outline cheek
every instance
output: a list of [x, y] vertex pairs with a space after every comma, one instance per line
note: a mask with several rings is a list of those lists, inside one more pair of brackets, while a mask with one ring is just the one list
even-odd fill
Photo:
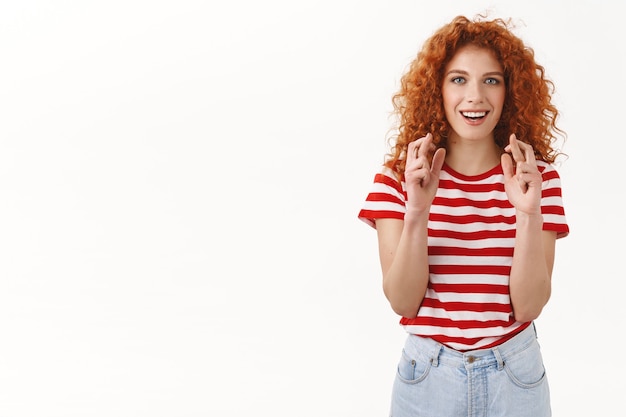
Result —
[[454, 117], [456, 113], [454, 107], [449, 106], [444, 103], [444, 113], [446, 120], [450, 121], [453, 120]]
[[491, 96], [490, 101], [494, 111], [498, 116], [499, 117], [502, 113], [505, 99], [505, 95], [503, 94], [498, 94]]
[[446, 114], [447, 115], [454, 114], [455, 110], [456, 102], [454, 96], [448, 92], [446, 92], [445, 89], [442, 93], [442, 97], [444, 110]]
[[504, 90], [499, 94], [498, 94], [496, 99], [498, 104], [499, 109], [502, 110], [505, 101], [506, 95], [506, 94]]

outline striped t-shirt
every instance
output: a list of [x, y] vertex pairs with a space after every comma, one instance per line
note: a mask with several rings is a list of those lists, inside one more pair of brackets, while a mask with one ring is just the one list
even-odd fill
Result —
[[[490, 347], [501, 344], [530, 324], [518, 322], [513, 317], [509, 291], [509, 279], [515, 240], [515, 210], [507, 198], [504, 188], [504, 175], [500, 165], [480, 175], [468, 176], [456, 172], [444, 164], [440, 176], [439, 187], [431, 207], [428, 226], [429, 284], [416, 318], [401, 318], [400, 323], [409, 333], [431, 338], [456, 350], [470, 350]], [[404, 180], [398, 181], [390, 169], [385, 168], [375, 176], [373, 187], [357, 217], [374, 227], [376, 219], [385, 218], [404, 219], [407, 197]], [[552, 165], [541, 161], [536, 161], [543, 178], [541, 209], [543, 217], [543, 229], [557, 232], [557, 239], [566, 236], [569, 232], [563, 208], [560, 177]]]

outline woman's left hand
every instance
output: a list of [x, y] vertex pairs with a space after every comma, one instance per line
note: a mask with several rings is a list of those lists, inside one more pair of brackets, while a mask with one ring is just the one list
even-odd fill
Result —
[[501, 164], [503, 169], [505, 180], [505, 190], [508, 198], [511, 203], [517, 210], [525, 213], [531, 215], [541, 214], [541, 209], [542, 177], [538, 169], [534, 152], [532, 146], [516, 139], [516, 136], [512, 133], [509, 144], [505, 149], [506, 153], [501, 156]]

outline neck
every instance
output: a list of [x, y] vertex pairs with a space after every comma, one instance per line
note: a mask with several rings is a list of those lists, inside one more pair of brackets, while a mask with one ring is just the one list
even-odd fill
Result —
[[493, 140], [484, 141], [453, 141], [447, 144], [447, 149], [445, 161], [447, 165], [457, 172], [469, 176], [478, 175], [488, 171], [499, 164], [502, 151]]

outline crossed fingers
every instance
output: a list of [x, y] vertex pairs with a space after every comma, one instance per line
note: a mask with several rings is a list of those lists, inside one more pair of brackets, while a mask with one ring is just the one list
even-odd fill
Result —
[[432, 141], [433, 139], [432, 134], [428, 133], [427, 135], [408, 144], [407, 155], [406, 171], [415, 174], [415, 178], [417, 178], [420, 183], [426, 178], [427, 178], [430, 172], [430, 166], [428, 158], [429, 154], [436, 148]]
[[514, 134], [510, 138], [510, 143], [505, 148], [505, 152], [510, 152], [515, 163], [515, 175], [517, 178], [520, 186], [525, 192], [528, 188], [530, 183], [534, 180], [536, 180], [539, 173], [533, 148], [528, 144], [517, 140]]

